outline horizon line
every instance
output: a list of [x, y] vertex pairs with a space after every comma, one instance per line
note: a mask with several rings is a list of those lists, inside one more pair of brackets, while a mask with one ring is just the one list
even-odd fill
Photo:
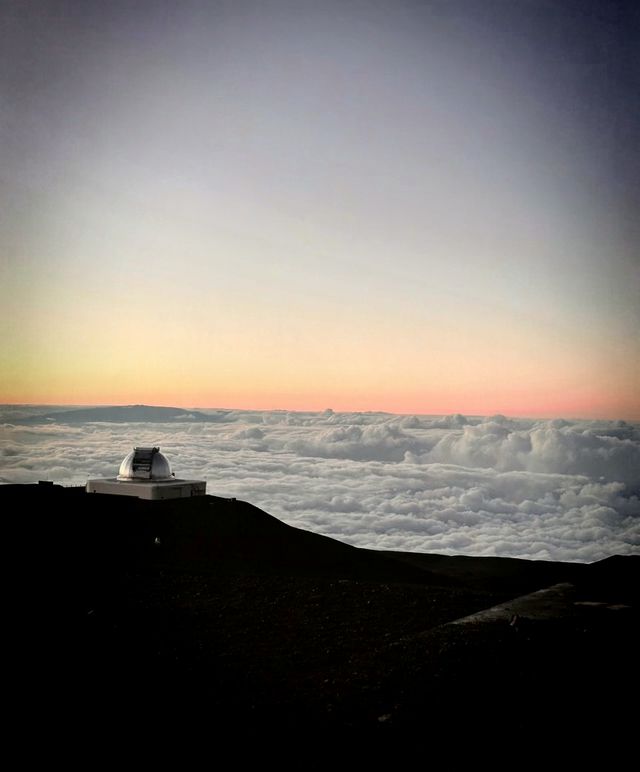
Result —
[[413, 416], [436, 417], [456, 415], [477, 418], [488, 418], [502, 416], [506, 418], [537, 420], [559, 420], [592, 421], [596, 420], [607, 421], [627, 421], [636, 422], [640, 421], [640, 414], [636, 417], [627, 416], [614, 418], [601, 415], [591, 417], [562, 414], [520, 414], [498, 411], [487, 413], [464, 412], [460, 410], [428, 413], [415, 411], [407, 412], [397, 412], [380, 409], [356, 410], [335, 410], [329, 406], [319, 409], [284, 408], [280, 407], [264, 408], [214, 406], [163, 404], [150, 404], [142, 402], [118, 403], [107, 402], [103, 403], [85, 402], [62, 403], [30, 402], [1, 402], [0, 407], [61, 407], [65, 408], [134, 407], [173, 408], [188, 410], [215, 410], [269, 413], [277, 412], [288, 413], [324, 413], [328, 411], [338, 414], [382, 414], [402, 416]]

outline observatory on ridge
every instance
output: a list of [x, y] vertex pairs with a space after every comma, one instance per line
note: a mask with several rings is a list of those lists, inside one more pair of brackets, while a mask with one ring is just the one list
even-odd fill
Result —
[[159, 447], [135, 447], [133, 451], [127, 455], [120, 465], [118, 477], [87, 480], [86, 491], [90, 493], [133, 496], [144, 499], [155, 500], [182, 498], [205, 495], [207, 482], [199, 480], [188, 480], [176, 478], [172, 472], [168, 459], [161, 453]]

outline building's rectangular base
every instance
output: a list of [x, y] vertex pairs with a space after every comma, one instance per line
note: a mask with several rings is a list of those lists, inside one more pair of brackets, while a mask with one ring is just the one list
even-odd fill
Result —
[[160, 500], [182, 498], [206, 495], [206, 482], [202, 481], [177, 479], [165, 481], [121, 481], [114, 478], [88, 480], [86, 487], [86, 492], [113, 495], [135, 496], [142, 499], [153, 500]]

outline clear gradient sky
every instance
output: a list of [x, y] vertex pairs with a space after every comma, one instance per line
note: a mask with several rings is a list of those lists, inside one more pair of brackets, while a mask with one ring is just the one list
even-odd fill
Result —
[[539, 0], [313, 0], [9, 2], [2, 9], [0, 216], [0, 402], [145, 403], [211, 407], [362, 410], [640, 419], [640, 77], [637, 3]]

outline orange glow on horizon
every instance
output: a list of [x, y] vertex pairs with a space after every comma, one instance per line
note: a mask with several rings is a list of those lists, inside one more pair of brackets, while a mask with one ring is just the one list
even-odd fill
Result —
[[297, 393], [274, 392], [254, 395], [240, 392], [211, 394], [197, 391], [182, 395], [172, 391], [144, 392], [129, 391], [116, 393], [99, 392], [76, 395], [45, 390], [21, 395], [9, 393], [0, 395], [0, 403], [18, 405], [93, 406], [104, 405], [129, 405], [140, 404], [202, 409], [319, 412], [329, 408], [337, 412], [381, 412], [393, 414], [446, 415], [457, 413], [475, 416], [502, 415], [543, 419], [562, 418], [617, 420], [640, 420], [640, 405], [629, 395], [614, 402], [606, 395], [586, 392], [579, 395], [534, 400], [506, 395], [490, 395], [484, 396], [432, 394], [428, 396], [379, 394]]

